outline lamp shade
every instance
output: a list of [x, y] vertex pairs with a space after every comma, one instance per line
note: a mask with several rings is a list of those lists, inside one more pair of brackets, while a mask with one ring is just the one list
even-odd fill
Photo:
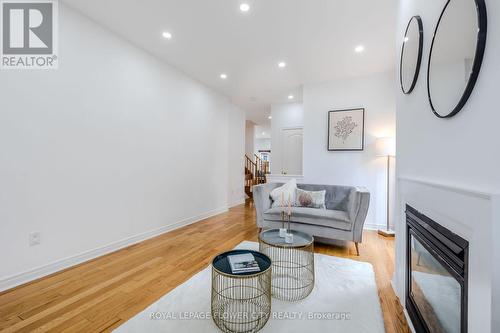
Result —
[[377, 138], [375, 143], [376, 147], [376, 152], [377, 156], [395, 156], [396, 154], [396, 147], [395, 138], [393, 137], [384, 137], [382, 138]]

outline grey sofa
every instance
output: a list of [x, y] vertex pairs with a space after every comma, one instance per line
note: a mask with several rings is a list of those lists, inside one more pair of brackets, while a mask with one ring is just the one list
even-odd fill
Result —
[[[313, 235], [317, 241], [329, 243], [333, 240], [351, 241], [355, 242], [357, 254], [359, 255], [358, 243], [362, 242], [362, 233], [370, 202], [370, 194], [365, 188], [344, 186], [326, 185], [297, 184], [298, 188], [310, 191], [317, 191], [326, 190], [325, 203], [327, 209], [321, 209], [302, 207], [292, 207], [291, 228]], [[262, 229], [280, 228], [281, 224], [281, 207], [271, 208], [272, 200], [270, 196], [270, 191], [284, 184], [280, 183], [267, 183], [260, 185], [252, 186], [253, 198], [256, 211], [257, 226]]]

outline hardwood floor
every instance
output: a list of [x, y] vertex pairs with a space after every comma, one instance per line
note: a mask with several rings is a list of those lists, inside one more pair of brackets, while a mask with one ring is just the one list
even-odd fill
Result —
[[[257, 240], [254, 209], [248, 204], [233, 208], [228, 212], [140, 243], [19, 287], [0, 293], [0, 332], [94, 332], [111, 331], [199, 271], [206, 267], [217, 253], [233, 248], [243, 240]], [[315, 252], [369, 262], [374, 266], [380, 299], [387, 332], [410, 332], [400, 305], [390, 285], [394, 267], [394, 240], [380, 237], [375, 231], [364, 231], [364, 241], [360, 246], [360, 257], [356, 256], [353, 243], [347, 247], [328, 246], [319, 244], [315, 246]]]

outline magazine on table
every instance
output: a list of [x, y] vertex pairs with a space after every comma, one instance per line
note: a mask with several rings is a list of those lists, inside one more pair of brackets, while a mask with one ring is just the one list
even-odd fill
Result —
[[228, 260], [233, 274], [242, 273], [253, 272], [257, 272], [261, 270], [254, 256], [250, 253], [243, 253], [245, 254], [229, 255]]

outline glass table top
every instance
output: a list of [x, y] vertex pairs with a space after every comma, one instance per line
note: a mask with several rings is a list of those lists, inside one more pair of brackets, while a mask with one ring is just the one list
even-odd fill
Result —
[[311, 244], [314, 240], [313, 236], [301, 231], [293, 230], [289, 231], [293, 234], [293, 243], [286, 243], [284, 238], [280, 237], [279, 233], [279, 229], [272, 229], [270, 230], [266, 230], [261, 232], [259, 236], [260, 240], [272, 246], [289, 247], [301, 247], [306, 246]]

